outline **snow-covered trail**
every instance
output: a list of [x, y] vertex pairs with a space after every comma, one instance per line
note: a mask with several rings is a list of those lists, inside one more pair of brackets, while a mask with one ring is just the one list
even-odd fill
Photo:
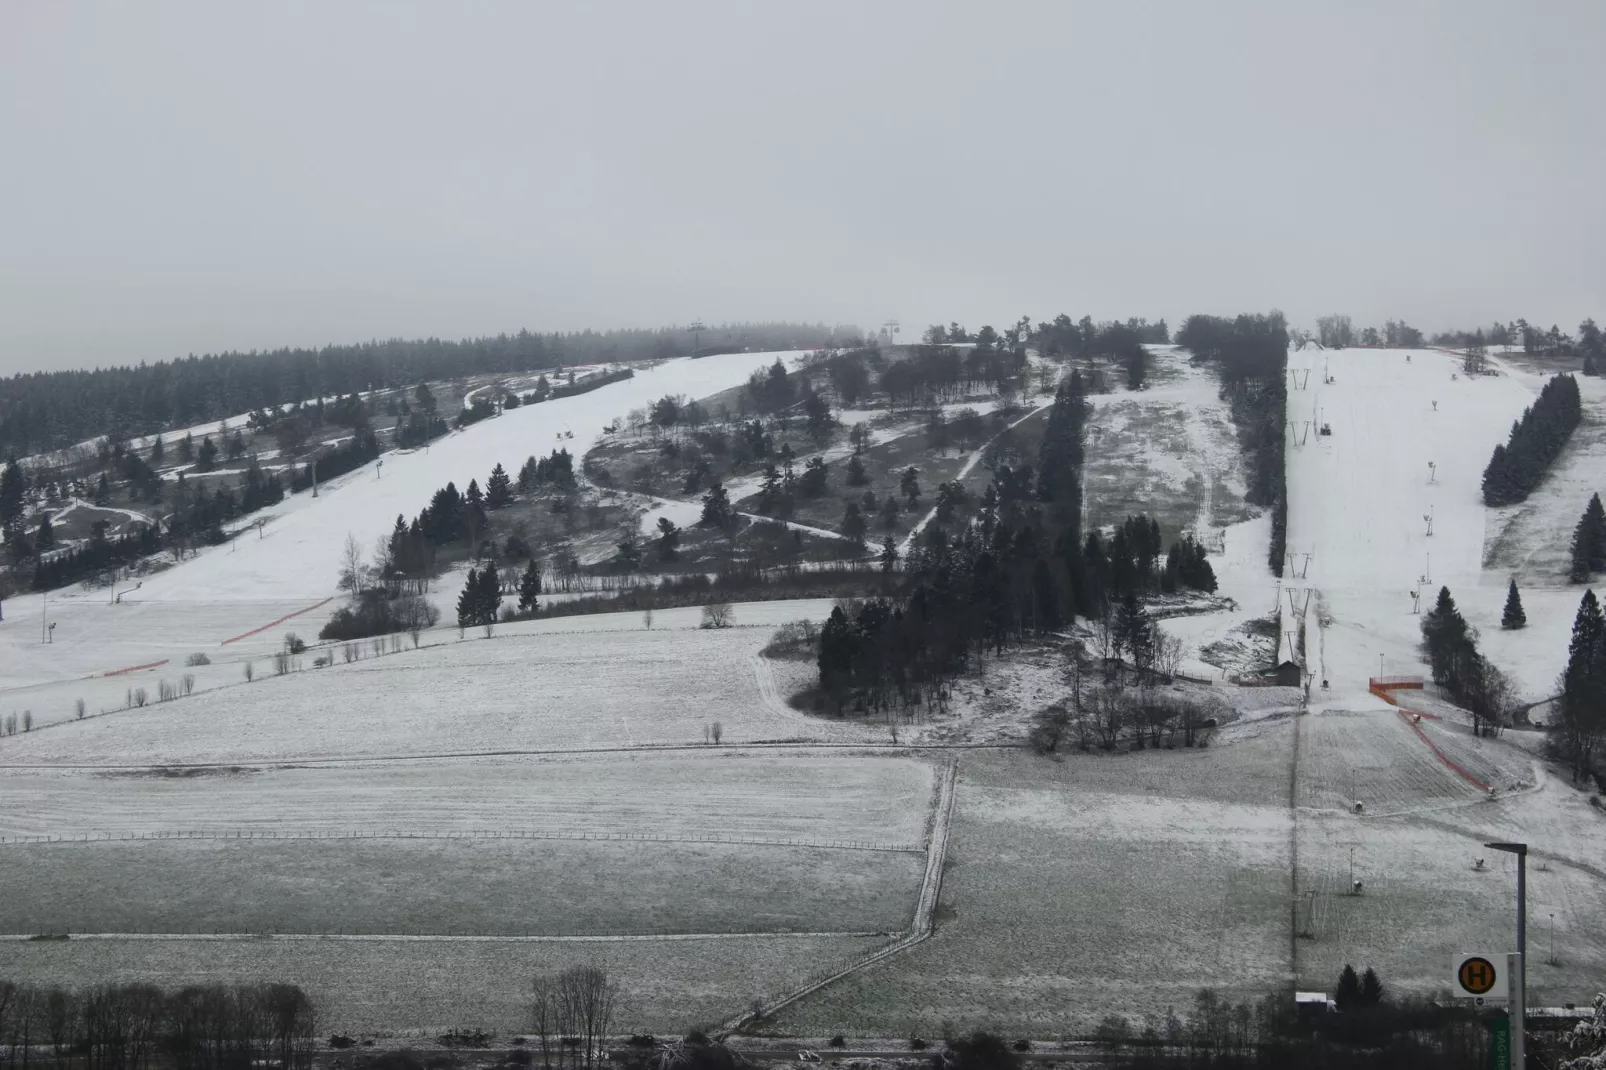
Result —
[[[269, 515], [261, 533], [248, 529], [231, 544], [209, 549], [163, 573], [145, 578], [141, 589], [113, 608], [105, 591], [66, 590], [49, 594], [49, 618], [58, 624], [51, 646], [40, 645], [41, 595], [26, 595], [6, 600], [0, 630], [0, 688], [78, 677], [200, 650], [216, 651], [221, 642], [335, 595], [341, 549], [349, 532], [368, 551], [400, 515], [413, 517], [448, 480], [463, 488], [472, 477], [483, 483], [496, 462], [514, 472], [525, 457], [563, 447], [582, 455], [607, 422], [668, 392], [699, 398], [733, 386], [777, 359], [777, 353], [750, 353], [671, 361], [591, 392], [514, 409], [432, 443], [427, 449], [385, 453], [382, 468], [373, 463], [322, 485], [318, 499], [304, 493], [289, 497]], [[319, 621], [309, 616], [298, 631], [316, 634]], [[575, 439], [559, 437], [572, 427]], [[270, 647], [276, 634], [262, 639]]]
[[[1455, 357], [1431, 350], [1346, 350], [1290, 352], [1286, 465], [1288, 481], [1288, 552], [1293, 559], [1283, 583], [1296, 592], [1310, 591], [1308, 653], [1319, 652], [1336, 701], [1352, 701], [1378, 673], [1421, 672], [1417, 652], [1420, 617], [1412, 613], [1411, 591], [1418, 590], [1425, 608], [1444, 584], [1459, 595], [1486, 582], [1481, 568], [1485, 523], [1480, 476], [1489, 456], [1534, 395], [1511, 376], [1465, 377]], [[1332, 620], [1324, 635], [1315, 634], [1318, 605]], [[1325, 422], [1333, 434], [1318, 433]]]

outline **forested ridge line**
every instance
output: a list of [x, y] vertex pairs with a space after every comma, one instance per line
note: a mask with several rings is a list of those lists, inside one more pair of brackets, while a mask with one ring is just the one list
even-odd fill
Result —
[[[148, 434], [171, 427], [185, 427], [250, 411], [309, 399], [476, 374], [515, 373], [580, 364], [688, 356], [704, 348], [754, 349], [819, 348], [832, 342], [833, 327], [779, 322], [731, 324], [694, 330], [680, 327], [544, 333], [527, 331], [455, 341], [438, 339], [369, 341], [357, 344], [213, 354], [129, 366], [16, 374], [0, 382], [0, 458], [57, 450], [102, 435], [116, 437]], [[837, 327], [837, 339], [856, 330]]]

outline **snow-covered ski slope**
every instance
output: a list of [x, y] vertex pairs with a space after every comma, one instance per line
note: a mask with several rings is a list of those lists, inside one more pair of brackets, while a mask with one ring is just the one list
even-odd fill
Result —
[[[699, 398], [739, 384], [755, 370], [798, 353], [749, 353], [670, 361], [591, 392], [514, 409], [433, 442], [428, 449], [384, 454], [382, 468], [373, 463], [321, 486], [318, 499], [306, 493], [291, 496], [270, 513], [260, 539], [254, 530], [146, 580], [114, 608], [106, 592], [74, 589], [50, 594], [48, 616], [58, 624], [51, 646], [40, 645], [41, 598], [36, 594], [7, 600], [0, 628], [0, 688], [99, 673], [209, 648], [334, 596], [342, 546], [349, 532], [368, 550], [399, 516], [413, 517], [448, 480], [463, 488], [472, 477], [483, 482], [498, 461], [512, 473], [528, 455], [544, 455], [560, 445], [581, 456], [610, 421], [667, 393]], [[316, 634], [316, 621], [302, 620], [299, 631]], [[262, 636], [271, 647], [285, 628]]]
[[1482, 569], [1487, 511], [1481, 496], [1481, 474], [1493, 450], [1535, 396], [1531, 381], [1496, 364], [1497, 374], [1467, 378], [1457, 358], [1441, 351], [1352, 349], [1333, 352], [1313, 350], [1290, 352], [1287, 438], [1288, 526], [1285, 588], [1309, 592], [1307, 665], [1318, 679], [1330, 679], [1335, 701], [1348, 701], [1379, 673], [1421, 673], [1419, 615], [1413, 614], [1411, 592], [1419, 591], [1422, 609], [1430, 608], [1440, 586], [1448, 586], [1471, 623], [1481, 631], [1485, 652], [1516, 677], [1524, 693], [1543, 694], [1565, 656], [1565, 633], [1577, 592], [1534, 592], [1526, 598], [1530, 627], [1526, 633], [1500, 633], [1499, 617], [1508, 575]]

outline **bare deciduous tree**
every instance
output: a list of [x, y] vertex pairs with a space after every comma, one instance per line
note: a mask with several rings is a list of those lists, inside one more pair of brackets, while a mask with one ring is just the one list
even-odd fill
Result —
[[540, 1040], [542, 1067], [552, 1067], [552, 1042], [554, 1036], [562, 1034], [558, 1024], [559, 1010], [558, 987], [556, 977], [552, 975], [538, 975], [532, 981], [532, 1030]]
[[617, 986], [609, 980], [604, 970], [594, 966], [580, 966], [566, 970], [558, 976], [559, 1001], [571, 1034], [579, 1037], [584, 1070], [594, 1070], [610, 1027], [618, 992]]
[[1093, 692], [1091, 704], [1093, 713], [1092, 724], [1099, 741], [1100, 746], [1107, 750], [1113, 748], [1128, 723], [1129, 703], [1123, 688], [1116, 684], [1108, 684], [1098, 688]]
[[363, 591], [365, 573], [362, 548], [354, 535], [348, 532], [342, 552], [338, 584], [339, 589], [349, 591], [355, 596]]
[[243, 674], [245, 679], [249, 684], [254, 678], [254, 662], [247, 661], [243, 668]]
[[734, 619], [732, 607], [727, 603], [711, 603], [703, 607], [702, 616], [700, 627], [705, 628], [719, 629], [729, 627]]
[[1155, 673], [1165, 680], [1170, 681], [1176, 674], [1183, 658], [1184, 644], [1180, 638], [1157, 630], [1153, 666]]

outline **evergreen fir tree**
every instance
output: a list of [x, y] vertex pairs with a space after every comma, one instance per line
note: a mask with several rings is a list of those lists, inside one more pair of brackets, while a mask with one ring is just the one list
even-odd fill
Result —
[[186, 433], [185, 437], [181, 440], [179, 448], [179, 457], [182, 463], [191, 463], [194, 459], [194, 447], [193, 438], [191, 434]]
[[1362, 1002], [1361, 982], [1352, 965], [1346, 964], [1341, 972], [1335, 993], [1334, 1001], [1339, 1011], [1348, 1011], [1358, 1008]]
[[666, 517], [659, 517], [657, 523], [659, 534], [656, 544], [657, 553], [660, 561], [665, 563], [674, 561], [678, 559], [678, 548], [681, 536], [680, 528]]
[[698, 526], [711, 527], [729, 533], [735, 528], [736, 516], [727, 493], [720, 482], [715, 481], [701, 500], [702, 510]]
[[494, 467], [488, 479], [485, 506], [493, 510], [502, 508], [511, 502], [512, 498], [510, 478], [501, 464], [497, 463]]
[[162, 463], [164, 452], [164, 443], [161, 434], [157, 434], [151, 446], [149, 456], [149, 462], [153, 467]]
[[861, 486], [868, 483], [869, 479], [864, 466], [858, 455], [856, 454], [850, 457], [847, 466], [847, 480], [850, 486]]
[[480, 591], [480, 583], [477, 571], [472, 568], [468, 572], [464, 585], [456, 604], [457, 619], [460, 630], [477, 622]]
[[1603, 507], [1599, 492], [1592, 495], [1582, 519], [1587, 522], [1590, 538], [1587, 550], [1587, 565], [1592, 572], [1606, 571], [1606, 511]]
[[1054, 630], [1062, 626], [1059, 586], [1048, 560], [1038, 556], [1033, 567], [1032, 582], [1036, 627], [1039, 632]]
[[1360, 978], [1359, 1005], [1363, 1007], [1373, 1007], [1381, 1004], [1385, 994], [1384, 986], [1373, 968], [1367, 967]]
[[854, 542], [862, 544], [867, 530], [867, 523], [857, 502], [849, 502], [846, 506], [841, 528], [843, 534]]
[[890, 535], [884, 538], [879, 558], [882, 573], [890, 573], [895, 570], [899, 557], [898, 550], [893, 539]]
[[41, 552], [54, 546], [54, 534], [49, 514], [41, 512], [39, 526], [35, 538], [35, 548]]
[[1431, 668], [1434, 682], [1448, 689], [1452, 695], [1459, 696], [1473, 679], [1480, 668], [1480, 658], [1476, 646], [1477, 635], [1460, 613], [1447, 587], [1441, 587], [1434, 609], [1423, 615], [1420, 627], [1423, 638], [1422, 647]]
[[209, 436], [205, 436], [197, 453], [196, 464], [198, 470], [204, 472], [210, 471], [215, 466], [219, 450]]
[[487, 562], [480, 572], [478, 594], [476, 600], [477, 623], [484, 625], [492, 624], [497, 620], [502, 600], [500, 578], [494, 562]]
[[773, 515], [780, 511], [780, 503], [784, 493], [781, 473], [774, 464], [767, 464], [764, 470], [757, 505], [757, 511], [766, 515]]
[[[27, 479], [16, 459], [11, 457], [0, 476], [0, 528], [9, 528], [13, 521], [21, 516], [26, 488]], [[106, 478], [103, 472], [100, 478], [103, 485]]]
[[807, 498], [814, 499], [824, 496], [828, 490], [828, 468], [823, 458], [816, 456], [806, 462], [803, 473], [798, 482], [798, 493]]
[[1579, 782], [1590, 769], [1594, 749], [1606, 731], [1606, 619], [1592, 590], [1586, 590], [1577, 611], [1570, 641], [1568, 662], [1562, 677], [1561, 708], [1563, 735], [1574, 782]]
[[1520, 598], [1520, 593], [1513, 577], [1508, 584], [1508, 594], [1502, 616], [1501, 625], [1503, 629], [1512, 630], [1522, 629], [1526, 626], [1526, 616]]
[[1128, 589], [1116, 611], [1114, 627], [1122, 649], [1129, 655], [1135, 666], [1145, 666], [1150, 662], [1154, 644], [1153, 624], [1142, 604], [1138, 602], [1134, 591]]
[[538, 610], [541, 591], [541, 573], [536, 560], [532, 555], [520, 579], [518, 597], [518, 611], [522, 614], [532, 614]]
[[909, 507], [913, 508], [917, 505], [921, 495], [917, 468], [910, 466], [903, 471], [900, 480], [900, 493], [907, 499]]

